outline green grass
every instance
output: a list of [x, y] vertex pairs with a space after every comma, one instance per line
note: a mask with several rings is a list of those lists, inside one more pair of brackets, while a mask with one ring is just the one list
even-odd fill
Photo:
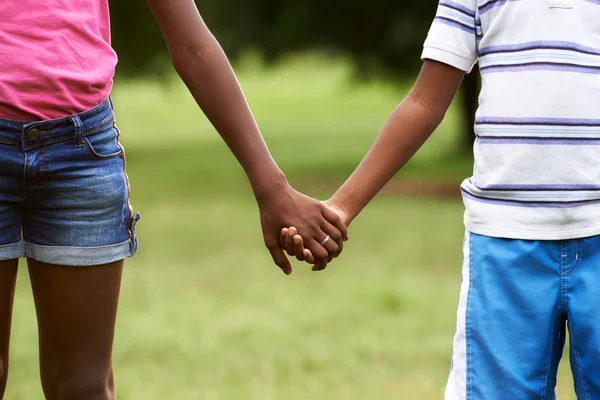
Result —
[[[133, 186], [133, 202], [144, 218], [139, 222], [140, 252], [126, 264], [114, 354], [119, 399], [288, 400], [441, 399], [448, 371], [460, 280], [463, 207], [460, 202], [425, 199], [377, 198], [353, 224], [345, 253], [325, 273], [315, 274], [299, 263], [291, 277], [285, 277], [271, 262], [262, 244], [256, 207], [240, 169], [180, 85], [166, 86], [141, 82], [120, 84], [114, 95], [124, 143], [128, 150], [129, 175]], [[310, 59], [265, 72], [250, 62], [239, 75], [274, 154], [292, 180], [323, 178], [341, 179], [351, 171], [367, 149], [385, 119], [406, 90], [399, 90], [376, 84], [349, 86], [346, 65]], [[14, 320], [11, 369], [7, 400], [34, 400], [43, 398], [38, 384], [35, 314], [25, 271], [19, 277]], [[469, 161], [458, 161], [452, 174], [442, 175], [456, 140], [456, 119], [451, 112], [447, 121], [413, 163], [411, 176], [460, 178]], [[561, 372], [560, 399], [572, 399], [568, 374], [566, 369]]]

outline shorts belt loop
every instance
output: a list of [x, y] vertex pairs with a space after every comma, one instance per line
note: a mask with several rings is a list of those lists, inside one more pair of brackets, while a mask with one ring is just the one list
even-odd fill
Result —
[[114, 109], [114, 104], [112, 100], [112, 98], [109, 94], [108, 99], [108, 101], [110, 105], [111, 109], [115, 110]]
[[74, 143], [75, 147], [79, 148], [84, 146], [83, 137], [83, 125], [80, 117], [76, 114], [69, 116], [69, 118], [73, 123], [75, 128]]

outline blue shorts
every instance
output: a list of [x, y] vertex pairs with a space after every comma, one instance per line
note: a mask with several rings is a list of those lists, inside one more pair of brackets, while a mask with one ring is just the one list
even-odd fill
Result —
[[99, 265], [119, 260], [134, 254], [137, 248], [135, 228], [139, 215], [133, 213], [129, 201], [129, 187], [125, 169], [125, 153], [118, 141], [118, 130], [114, 121], [112, 103], [108, 100], [88, 111], [60, 119], [29, 123], [0, 118], [0, 260], [28, 257], [46, 263], [75, 266]]
[[453, 360], [445, 400], [554, 400], [557, 370], [562, 355], [567, 328], [570, 336], [570, 361], [575, 383], [575, 390], [579, 399], [600, 400], [600, 236], [578, 239], [554, 241], [531, 241], [494, 238], [467, 233], [464, 245], [463, 280], [459, 305], [457, 331], [454, 342]]

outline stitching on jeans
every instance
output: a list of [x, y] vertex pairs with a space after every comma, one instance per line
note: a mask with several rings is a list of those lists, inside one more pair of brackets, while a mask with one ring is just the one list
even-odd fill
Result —
[[13, 146], [19, 146], [20, 142], [18, 141], [13, 141], [0, 138], [0, 144], [8, 145]]
[[548, 352], [546, 364], [544, 370], [542, 377], [542, 389], [539, 398], [543, 400], [547, 392], [547, 387], [552, 359], [552, 352], [554, 348], [554, 343], [555, 327], [557, 319], [561, 314], [561, 312], [558, 308], [555, 312], [552, 322], [551, 329], [551, 336], [552, 340], [551, 340]]
[[43, 155], [41, 164], [40, 173], [38, 176], [38, 181], [42, 179], [46, 174], [47, 170], [48, 148], [48, 146], [44, 146], [43, 151]]
[[571, 347], [574, 353], [576, 360], [577, 368], [580, 375], [582, 385], [584, 389], [586, 400], [590, 400], [590, 396], [586, 381], [585, 382], [585, 377], [581, 366], [579, 353], [573, 343], [571, 343]]
[[567, 275], [571, 275], [578, 269], [581, 264], [583, 256], [583, 247], [581, 239], [578, 239], [576, 243], [576, 259], [571, 267], [567, 270]]
[[567, 281], [568, 279], [567, 272], [568, 256], [567, 258], [568, 247], [566, 241], [561, 241], [559, 246], [560, 250], [560, 299], [561, 307], [563, 312], [568, 312], [567, 301]]
[[[75, 133], [69, 133], [43, 142], [44, 146], [55, 144], [75, 138]], [[112, 120], [100, 126], [87, 131], [82, 132], [83, 137], [105, 130], [114, 125]], [[26, 146], [27, 150], [38, 147], [40, 146], [30, 145], [32, 146]], [[8, 142], [4, 144], [9, 144]]]
[[466, 400], [470, 400], [472, 397], [472, 385], [471, 362], [472, 358], [471, 337], [469, 310], [470, 301], [472, 293], [472, 244], [472, 233], [469, 232], [469, 255], [468, 259], [469, 281], [469, 288], [467, 294], [465, 309], [465, 328], [466, 350]]
[[132, 247], [133, 249], [134, 233], [132, 227], [132, 223], [134, 216], [134, 211], [130, 201], [131, 193], [130, 185], [128, 176], [126, 171], [127, 167], [126, 156], [125, 150], [119, 140], [120, 138], [120, 131], [116, 123], [115, 119], [113, 119], [112, 124], [117, 133], [116, 141], [121, 150], [123, 161], [123, 172], [125, 181], [127, 188], [127, 195], [128, 193], [127, 201], [127, 205], [130, 215], [127, 228]]

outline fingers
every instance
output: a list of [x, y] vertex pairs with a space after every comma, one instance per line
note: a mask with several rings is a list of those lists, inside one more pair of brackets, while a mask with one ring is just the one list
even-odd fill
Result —
[[285, 249], [285, 242], [286, 236], [289, 230], [288, 228], [283, 228], [280, 233], [280, 247], [283, 249]]
[[303, 238], [299, 235], [294, 235], [292, 239], [293, 240], [294, 248], [294, 252], [296, 256], [296, 258], [300, 261], [305, 261], [304, 252], [304, 247]]
[[294, 237], [297, 233], [297, 229], [294, 227], [290, 227], [285, 238], [285, 249], [290, 256], [292, 256], [296, 255], [294, 248]]
[[[280, 238], [280, 245], [290, 256], [294, 256], [300, 261], [305, 261], [310, 264], [318, 264], [318, 259], [310, 250], [304, 247], [304, 240], [301, 235], [297, 234], [297, 229], [293, 227], [281, 229]], [[321, 222], [325, 229], [317, 234], [315, 242], [319, 244], [319, 249], [324, 249], [327, 253], [327, 263], [331, 262], [336, 256], [337, 258], [343, 249], [343, 243], [342, 234], [332, 225], [325, 221]], [[324, 269], [320, 263], [318, 271]]]
[[[343, 234], [333, 225], [326, 221], [321, 221], [321, 228], [324, 233], [323, 238], [325, 238], [328, 234], [330, 238], [324, 246], [330, 254], [331, 259], [335, 258], [339, 256], [343, 250], [344, 242], [343, 238]], [[334, 243], [337, 246], [333, 246]], [[328, 242], [332, 242], [331, 244]]]
[[347, 227], [341, 219], [336, 213], [325, 206], [323, 206], [322, 211], [323, 217], [331, 224], [335, 226], [342, 235], [342, 239], [347, 242], [348, 236]]
[[[291, 227], [289, 228], [283, 228], [280, 234], [280, 245], [290, 256], [294, 256], [300, 261], [305, 261], [304, 250], [305, 252], [304, 244], [303, 240], [301, 236], [297, 234], [297, 228]], [[312, 253], [309, 257], [312, 259]]]
[[282, 248], [276, 245], [267, 245], [268, 249], [272, 257], [274, 262], [286, 275], [290, 275], [292, 272], [292, 267], [290, 262], [283, 251]]
[[[316, 259], [310, 250], [304, 247], [304, 242], [303, 238], [299, 235], [294, 235], [295, 252], [296, 256], [300, 261], [304, 261], [313, 265], [317, 263]], [[301, 260], [299, 254], [302, 254], [302, 258]]]
[[316, 259], [310, 250], [305, 248], [303, 252], [303, 255], [306, 262], [310, 264], [316, 264]]
[[328, 262], [329, 255], [328, 251], [315, 240], [311, 240], [311, 241], [307, 247], [308, 247], [315, 259], [314, 264], [312, 268], [313, 271], [321, 271], [326, 269]]
[[[321, 246], [326, 250], [328, 254], [327, 259], [328, 263], [329, 263], [335, 258], [339, 251], [339, 247], [337, 243], [333, 240], [332, 241], [331, 236], [324, 244], [321, 240], [322, 245]], [[323, 232], [322, 236], [324, 240], [328, 235], [327, 234]]]

